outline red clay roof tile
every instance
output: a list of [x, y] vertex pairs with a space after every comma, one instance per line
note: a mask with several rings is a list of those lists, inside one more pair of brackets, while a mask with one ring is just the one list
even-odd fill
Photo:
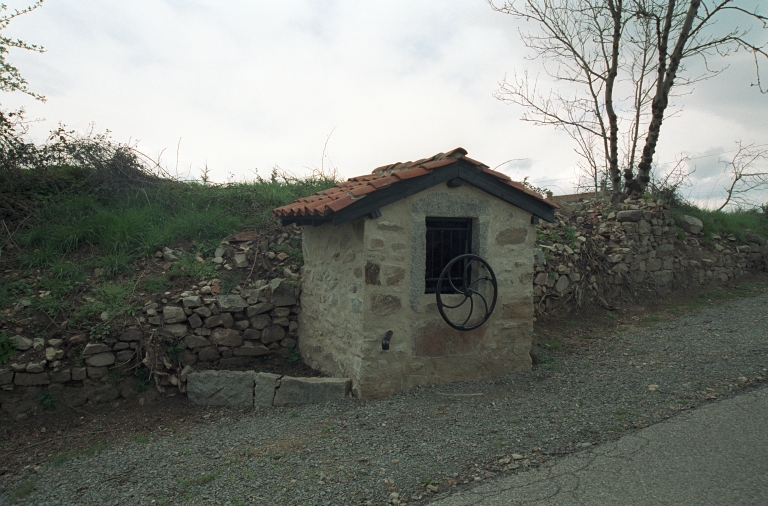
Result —
[[457, 148], [446, 153], [439, 153], [431, 157], [409, 162], [400, 162], [376, 168], [372, 173], [351, 178], [328, 189], [273, 210], [273, 215], [283, 217], [322, 217], [345, 208], [361, 198], [378, 190], [406, 180], [427, 175], [433, 171], [452, 164], [461, 159], [481, 169], [486, 173], [499, 179], [500, 183], [507, 184], [555, 207], [559, 206], [549, 201], [545, 200], [538, 194], [529, 190], [519, 183], [512, 180], [504, 174], [490, 169], [488, 166], [466, 156], [467, 151], [462, 148]]

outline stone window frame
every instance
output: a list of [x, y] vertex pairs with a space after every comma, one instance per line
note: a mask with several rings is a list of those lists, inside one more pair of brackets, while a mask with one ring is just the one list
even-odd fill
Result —
[[451, 193], [440, 192], [420, 196], [413, 201], [411, 208], [411, 214], [413, 218], [411, 262], [411, 282], [409, 298], [411, 309], [416, 312], [423, 313], [427, 306], [435, 304], [435, 293], [425, 293], [426, 249], [426, 218], [460, 218], [472, 220], [472, 244], [471, 251], [479, 256], [486, 258], [488, 251], [488, 244], [489, 224], [492, 218], [491, 213], [489, 199], [458, 192], [454, 194], [452, 189]]
[[[440, 223], [457, 222], [462, 224], [459, 230], [466, 233], [466, 238], [463, 242], [460, 235], [458, 242], [452, 238], [454, 230], [449, 231], [452, 243], [449, 248], [453, 252], [449, 253], [450, 258], [444, 258], [442, 254], [439, 262], [441, 271], [444, 266], [453, 258], [458, 255], [476, 252], [476, 245], [473, 240], [473, 219], [464, 217], [443, 217], [425, 216], [425, 223], [426, 242], [425, 251], [425, 271], [424, 275], [425, 285], [425, 294], [435, 294], [437, 286], [429, 286], [437, 282], [437, 277], [428, 277], [430, 274], [439, 276], [438, 271], [429, 272], [430, 254], [434, 263], [434, 253], [435, 247], [430, 245], [431, 232], [440, 232], [443, 238], [448, 229], [433, 224]], [[465, 244], [457, 244], [460, 241]]]

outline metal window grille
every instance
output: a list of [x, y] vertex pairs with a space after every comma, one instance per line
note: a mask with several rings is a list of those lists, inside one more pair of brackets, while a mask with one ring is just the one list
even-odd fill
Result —
[[[468, 218], [426, 218], [426, 254], [425, 293], [435, 293], [439, 277], [444, 267], [455, 257], [464, 254], [471, 253], [471, 228], [472, 220]], [[465, 289], [466, 282], [464, 266], [460, 261], [452, 266], [449, 276], [455, 287], [460, 290]], [[445, 279], [442, 289], [442, 293], [453, 293], [452, 289], [448, 279]]]

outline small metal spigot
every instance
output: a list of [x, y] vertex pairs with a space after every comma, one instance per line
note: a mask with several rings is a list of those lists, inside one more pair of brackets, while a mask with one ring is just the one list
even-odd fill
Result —
[[389, 330], [385, 335], [385, 336], [382, 342], [382, 350], [389, 350], [390, 341], [393, 334], [393, 331]]

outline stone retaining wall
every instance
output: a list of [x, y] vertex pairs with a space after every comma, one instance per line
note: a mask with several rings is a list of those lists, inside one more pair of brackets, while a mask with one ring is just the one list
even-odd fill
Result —
[[[120, 333], [98, 340], [77, 333], [65, 339], [11, 335], [20, 353], [0, 369], [0, 410], [14, 416], [41, 409], [40, 396], [53, 396], [59, 404], [76, 406], [134, 396], [143, 379], [134, 375], [139, 357], [151, 369], [158, 389], [187, 392], [189, 378], [209, 369], [249, 369], [257, 357], [268, 354], [297, 354], [298, 316], [302, 310], [298, 280], [273, 279], [226, 295], [217, 294], [219, 287], [211, 282], [202, 282], [187, 291], [167, 294], [162, 299], [147, 303]], [[667, 205], [660, 200], [627, 200], [617, 208], [598, 200], [563, 205], [555, 223], [538, 225], [533, 278], [514, 280], [532, 291], [534, 306], [538, 314], [573, 309], [580, 306], [598, 305], [611, 309], [627, 300], [653, 296], [683, 287], [725, 282], [753, 271], [766, 271], [768, 251], [764, 238], [746, 231], [747, 245], [731, 236], [704, 237], [701, 222], [685, 215], [676, 221]], [[300, 399], [324, 398], [311, 395], [288, 396], [296, 382], [321, 388], [325, 381], [272, 377], [245, 372], [232, 372], [252, 382], [250, 398], [255, 405], [290, 405]], [[280, 385], [281, 401], [263, 384]], [[175, 349], [174, 361], [169, 360], [168, 349]]]
[[660, 200], [627, 200], [616, 209], [609, 202], [598, 200], [562, 204], [555, 224], [539, 224], [533, 283], [534, 303], [538, 314], [592, 304], [611, 308], [629, 299], [653, 296], [679, 288], [702, 285], [712, 282], [726, 282], [754, 270], [764, 271], [768, 262], [768, 247], [764, 238], [746, 231], [747, 244], [740, 243], [734, 235], [704, 237], [702, 221], [690, 216], [682, 216], [676, 222], [668, 205]]

